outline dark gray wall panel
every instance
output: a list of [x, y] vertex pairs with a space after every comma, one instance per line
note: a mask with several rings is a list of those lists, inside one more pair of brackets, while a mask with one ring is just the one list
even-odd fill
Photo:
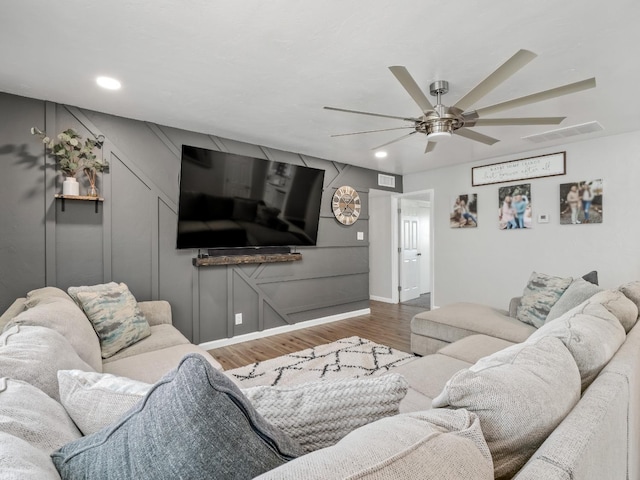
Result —
[[236, 313], [241, 313], [243, 317], [243, 323], [240, 325], [233, 326], [233, 334], [236, 335], [249, 333], [259, 330], [259, 294], [252, 286], [252, 281], [247, 282], [246, 276], [243, 275], [241, 271], [235, 269], [233, 279], [233, 308], [230, 312], [232, 322]]
[[55, 232], [56, 254], [56, 286], [65, 290], [70, 286], [89, 285], [103, 283], [103, 238], [102, 225], [103, 219], [102, 206], [99, 206], [99, 212], [95, 213], [95, 206], [94, 202], [65, 201], [65, 212], [62, 211], [62, 200], [57, 200], [55, 204], [56, 212], [56, 227]]
[[126, 156], [127, 160], [139, 167], [156, 187], [171, 199], [177, 202], [178, 196], [178, 179], [180, 167], [180, 158], [170, 151], [147, 123], [99, 113], [82, 110], [86, 115], [103, 134]]
[[45, 282], [45, 166], [42, 143], [35, 137], [30, 134], [30, 127], [37, 126], [44, 127], [44, 102], [0, 93], [0, 194], [3, 200], [0, 206], [0, 312], [4, 311], [17, 297], [21, 297], [30, 290], [43, 286]]
[[153, 207], [157, 200], [151, 197], [149, 188], [124, 165], [121, 161], [116, 159], [110, 166], [112, 189], [106, 201], [111, 201], [112, 240], [112, 277], [114, 281], [126, 283], [133, 294], [139, 299], [152, 299], [152, 215], [159, 215]]
[[[293, 323], [297, 323], [315, 319], [329, 317], [342, 314], [346, 312], [352, 312], [360, 310], [364, 310], [369, 308], [369, 300], [365, 299], [358, 302], [353, 302], [349, 303], [349, 309], [345, 310], [344, 305], [331, 305], [326, 307], [295, 313], [291, 313], [289, 317]], [[335, 324], [338, 329], [340, 324]], [[363, 332], [363, 336], [366, 337], [366, 333]]]
[[273, 328], [284, 326], [288, 325], [288, 323], [284, 321], [280, 315], [276, 311], [275, 313], [274, 309], [268, 304], [264, 306], [264, 329], [267, 330]]
[[197, 269], [199, 297], [199, 322], [200, 338], [197, 339], [198, 343], [214, 339], [227, 338], [228, 334], [228, 299], [229, 293], [227, 273], [230, 267], [210, 267]]
[[158, 274], [159, 280], [159, 298], [169, 301], [171, 305], [174, 325], [188, 338], [193, 338], [193, 330], [192, 325], [193, 313], [192, 290], [193, 292], [192, 278], [194, 268], [191, 264], [192, 255], [190, 251], [176, 250], [175, 245], [177, 226], [177, 215], [162, 201], [158, 199], [159, 235], [159, 249], [158, 254], [159, 270]]

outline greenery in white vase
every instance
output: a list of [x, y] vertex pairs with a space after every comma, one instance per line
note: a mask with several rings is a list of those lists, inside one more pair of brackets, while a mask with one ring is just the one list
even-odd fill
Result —
[[70, 128], [57, 135], [57, 140], [46, 135], [47, 134], [36, 127], [32, 127], [30, 133], [41, 138], [46, 147], [55, 158], [58, 166], [65, 176], [71, 177], [75, 177], [80, 170], [83, 170], [92, 181], [92, 186], [95, 182], [95, 173], [104, 171], [108, 167], [108, 162], [99, 160], [93, 150], [102, 148], [102, 142], [92, 139], [83, 139], [75, 130]]

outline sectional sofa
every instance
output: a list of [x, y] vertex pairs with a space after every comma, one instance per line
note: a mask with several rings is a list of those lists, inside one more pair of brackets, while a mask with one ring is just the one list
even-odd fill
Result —
[[[434, 352], [394, 369], [406, 382], [398, 413], [357, 428], [333, 445], [303, 454], [285, 441], [268, 443], [267, 453], [278, 452], [286, 461], [270, 465], [259, 477], [263, 479], [396, 478], [462, 478], [573, 479], [640, 479], [640, 328], [636, 326], [640, 301], [640, 281], [615, 290], [603, 290], [539, 328], [535, 328], [519, 343], [493, 335], [469, 333]], [[155, 385], [128, 420], [149, 412], [160, 391], [173, 382], [182, 381], [180, 394], [158, 404], [177, 407], [200, 382], [208, 388], [215, 383], [233, 399], [232, 405], [250, 409], [210, 355], [188, 341], [171, 324], [171, 309], [167, 302], [138, 302], [152, 333], [107, 359], [101, 358], [101, 345], [82, 309], [62, 290], [49, 287], [33, 291], [15, 302], [0, 318], [0, 465], [3, 478], [60, 478], [49, 455], [64, 446], [86, 439], [63, 406], [58, 389], [58, 370], [104, 372]], [[200, 416], [188, 441], [175, 440], [172, 426], [144, 455], [149, 467], [136, 478], [170, 478], [159, 471], [165, 456], [153, 457], [163, 441], [189, 463], [184, 466], [185, 478], [204, 478], [188, 469], [199, 459], [212, 456], [218, 444], [209, 440], [198, 446], [199, 424], [211, 415], [214, 428], [227, 417], [215, 417], [215, 411]], [[254, 474], [239, 475], [245, 460], [259, 455], [257, 450], [232, 447], [237, 457], [230, 470], [219, 469], [207, 478], [252, 478]], [[175, 420], [174, 412], [141, 424], [144, 439], [155, 438], [156, 426]], [[109, 468], [98, 469], [105, 479], [124, 462], [110, 459]], [[278, 436], [262, 424], [258, 443], [264, 448], [264, 437]], [[97, 432], [101, 443], [110, 441], [115, 434], [108, 429]], [[134, 457], [139, 442], [126, 444], [125, 455]], [[199, 402], [190, 400], [180, 408], [190, 408]], [[93, 405], [86, 403], [83, 413], [92, 412]], [[349, 410], [347, 395], [343, 409]]]

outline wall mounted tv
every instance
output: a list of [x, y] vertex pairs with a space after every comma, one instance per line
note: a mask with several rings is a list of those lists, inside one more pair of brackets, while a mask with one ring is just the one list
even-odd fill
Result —
[[307, 246], [316, 244], [325, 170], [225, 153], [187, 145], [182, 146], [177, 243], [177, 249], [202, 249], [280, 246]]

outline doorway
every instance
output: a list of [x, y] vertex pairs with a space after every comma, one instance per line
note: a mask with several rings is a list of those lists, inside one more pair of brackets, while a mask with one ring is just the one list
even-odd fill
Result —
[[[370, 299], [388, 303], [419, 302], [421, 307], [430, 308], [431, 303], [429, 297], [433, 290], [432, 266], [433, 252], [432, 214], [433, 206], [433, 191], [431, 190], [403, 195], [371, 189], [369, 193], [369, 241]], [[407, 260], [406, 268], [403, 268], [404, 260]]]

